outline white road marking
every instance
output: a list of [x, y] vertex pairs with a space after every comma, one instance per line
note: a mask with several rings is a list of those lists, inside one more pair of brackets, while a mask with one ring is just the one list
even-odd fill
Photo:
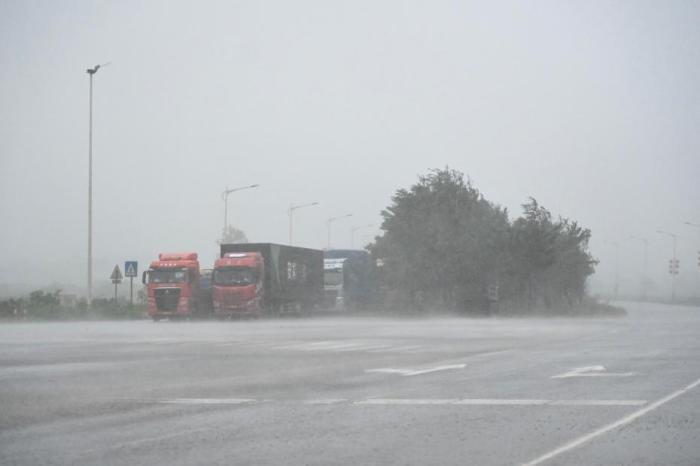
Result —
[[459, 399], [369, 399], [365, 400], [352, 402], [355, 405], [448, 405], [455, 404]]
[[467, 364], [454, 364], [452, 365], [447, 365], [439, 366], [431, 368], [415, 370], [415, 369], [382, 368], [365, 370], [366, 373], [383, 373], [398, 374], [404, 376], [412, 376], [425, 374], [439, 371], [457, 369], [463, 369]]
[[336, 399], [325, 399], [307, 400], [303, 401], [304, 404], [313, 405], [326, 405], [342, 403], [348, 402], [348, 399], [338, 398]]
[[556, 400], [547, 404], [558, 406], [642, 406], [648, 402], [645, 400]]
[[565, 444], [551, 451], [546, 453], [535, 459], [523, 464], [523, 466], [534, 466], [543, 463], [564, 453], [579, 447], [595, 438], [632, 422], [700, 385], [700, 378], [690, 384], [626, 416], [612, 423], [595, 430]]
[[555, 400], [533, 399], [398, 399], [377, 398], [352, 402], [355, 405], [451, 405], [482, 406], [638, 406], [647, 403], [643, 400]]
[[550, 377], [550, 378], [555, 379], [578, 377], [627, 377], [637, 375], [637, 372], [631, 372], [617, 373], [607, 372], [607, 369], [603, 366], [587, 366], [574, 369], [568, 372]]
[[269, 403], [300, 403], [306, 405], [328, 405], [346, 403], [362, 406], [367, 405], [406, 405], [429, 406], [442, 405], [465, 406], [581, 406], [585, 407], [602, 406], [640, 406], [646, 404], [646, 400], [557, 400], [535, 399], [468, 399], [450, 398], [446, 399], [436, 398], [373, 398], [361, 400], [352, 400], [344, 398], [335, 398], [300, 400], [285, 400], [238, 398], [166, 398], [164, 399], [149, 399], [127, 400], [147, 403], [181, 405], [235, 405]]
[[493, 406], [505, 405], [510, 406], [544, 405], [548, 404], [549, 400], [533, 399], [463, 399], [454, 404], [461, 405]]
[[164, 404], [193, 405], [233, 405], [253, 403], [259, 401], [255, 399], [239, 398], [172, 398], [170, 399], [163, 399], [153, 400], [157, 403]]
[[381, 353], [402, 352], [407, 352], [413, 350], [418, 350], [424, 347], [420, 345], [405, 345], [403, 346], [390, 346], [385, 349], [378, 349], [368, 350], [368, 352], [375, 353]]

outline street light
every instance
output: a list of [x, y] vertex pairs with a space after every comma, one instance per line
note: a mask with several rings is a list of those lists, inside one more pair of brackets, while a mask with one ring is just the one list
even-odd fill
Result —
[[319, 204], [319, 202], [306, 203], [308, 204], [296, 205], [296, 206], [291, 204], [288, 211], [289, 221], [289, 244], [293, 246], [293, 213], [295, 210], [307, 207], [314, 206]]
[[616, 300], [618, 298], [619, 284], [619, 257], [620, 243], [616, 241], [611, 242], [615, 247], [615, 266], [614, 289], [614, 294]]
[[675, 287], [675, 277], [677, 273], [677, 270], [674, 270], [676, 262], [677, 239], [677, 235], [675, 234], [660, 230], [657, 230], [657, 233], [669, 236], [673, 238], [673, 255], [672, 259], [671, 268], [670, 268], [672, 284], [671, 301], [675, 303], [675, 296], [676, 292]]
[[[238, 191], [259, 187], [259, 184], [255, 184], [231, 189], [227, 188], [223, 191], [222, 196], [224, 203], [224, 221], [223, 234], [225, 236], [228, 225], [227, 213], [228, 209], [228, 196], [232, 193]], [[222, 240], [224, 239], [222, 235]]]
[[375, 224], [366, 224], [368, 225], [359, 226], [351, 228], [351, 248], [354, 248], [354, 236], [356, 231], [367, 228], [374, 227], [377, 225]]
[[350, 217], [353, 215], [352, 213], [344, 215], [335, 217], [328, 218], [327, 223], [327, 249], [331, 249], [331, 226], [333, 222], [344, 218]]
[[112, 62], [109, 62], [104, 64], [95, 66], [86, 70], [89, 75], [89, 170], [88, 193], [88, 245], [87, 284], [88, 291], [87, 300], [87, 304], [88, 310], [91, 306], [92, 300], [92, 216], [93, 166], [92, 141], [93, 125], [93, 77], [100, 68], [108, 65]]
[[638, 240], [643, 242], [644, 248], [643, 264], [642, 293], [642, 297], [646, 302], [647, 296], [647, 283], [648, 279], [647, 275], [648, 263], [648, 240], [645, 238], [632, 235], [627, 239], [633, 239]]
[[[697, 252], [698, 258], [697, 256], [698, 264], [697, 262], [698, 268], [698, 275], [700, 278], [700, 246]], [[690, 226], [690, 227], [699, 228], [700, 230], [700, 224], [689, 222], [684, 222], [684, 224]], [[696, 294], [696, 297], [700, 297], [700, 287], [698, 287], [698, 290]]]

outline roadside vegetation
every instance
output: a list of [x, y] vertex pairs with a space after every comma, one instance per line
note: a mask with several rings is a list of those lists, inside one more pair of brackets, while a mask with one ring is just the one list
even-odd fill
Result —
[[380, 271], [382, 300], [388, 309], [422, 311], [453, 311], [470, 313], [591, 315], [596, 314], [619, 314], [625, 311], [598, 302], [586, 295], [586, 280], [593, 273], [597, 262], [587, 250], [591, 232], [571, 219], [560, 217], [556, 218], [532, 197], [522, 205], [523, 214], [511, 221], [507, 209], [487, 200], [461, 172], [446, 168], [419, 177], [418, 182], [407, 189], [399, 189], [392, 198], [392, 203], [383, 212], [382, 235], [367, 247], [382, 266]]
[[106, 319], [110, 320], [129, 319], [139, 319], [144, 318], [146, 309], [144, 304], [129, 305], [128, 301], [100, 298], [93, 299], [92, 306], [88, 311], [86, 299], [65, 299], [60, 290], [51, 291], [35, 290], [25, 297], [5, 299], [0, 301], [0, 320], [48, 320], [52, 321], [65, 320], [91, 320]]

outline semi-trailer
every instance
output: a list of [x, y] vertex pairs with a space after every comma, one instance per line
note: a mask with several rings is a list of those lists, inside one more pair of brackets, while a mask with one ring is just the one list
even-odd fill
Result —
[[331, 310], [350, 310], [367, 309], [376, 299], [377, 295], [376, 272], [376, 266], [370, 254], [364, 250], [342, 249], [324, 250], [324, 272], [325, 306]]
[[220, 318], [239, 316], [248, 316], [275, 315], [286, 312], [302, 313], [312, 311], [322, 305], [324, 292], [323, 271], [323, 252], [319, 250], [271, 243], [237, 243], [233, 244], [221, 244], [220, 257], [215, 263], [212, 278], [212, 291], [214, 315]]

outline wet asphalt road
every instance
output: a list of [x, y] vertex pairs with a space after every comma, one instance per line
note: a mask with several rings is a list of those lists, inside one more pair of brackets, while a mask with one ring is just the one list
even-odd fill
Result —
[[145, 322], [31, 323], [0, 325], [0, 464], [107, 464], [111, 465], [194, 464], [601, 464], [700, 464], [700, 308], [628, 304], [629, 317], [620, 319], [446, 319], [400, 320], [361, 318], [330, 318], [228, 322], [159, 323]]

